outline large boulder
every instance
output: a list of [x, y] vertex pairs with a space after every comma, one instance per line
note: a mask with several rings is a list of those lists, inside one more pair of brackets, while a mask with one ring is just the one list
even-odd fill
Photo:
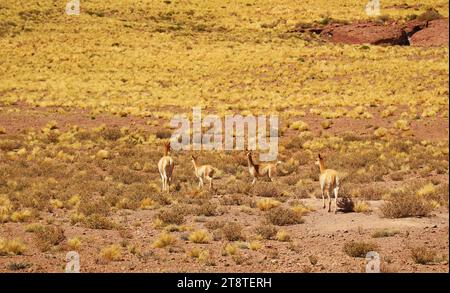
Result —
[[439, 19], [435, 20], [429, 21], [426, 27], [413, 34], [410, 39], [410, 44], [413, 46], [427, 47], [444, 46], [449, 46], [449, 24], [448, 19]]
[[389, 45], [409, 45], [408, 37], [402, 26], [394, 23], [387, 23], [365, 22], [363, 23], [357, 23], [345, 25], [330, 25], [321, 32], [322, 37], [323, 37], [334, 43], [355, 44]]

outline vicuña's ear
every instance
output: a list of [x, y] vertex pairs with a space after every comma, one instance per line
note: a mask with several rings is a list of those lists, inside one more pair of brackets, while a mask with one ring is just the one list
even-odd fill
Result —
[[323, 158], [319, 152], [318, 154], [318, 158], [321, 159]]

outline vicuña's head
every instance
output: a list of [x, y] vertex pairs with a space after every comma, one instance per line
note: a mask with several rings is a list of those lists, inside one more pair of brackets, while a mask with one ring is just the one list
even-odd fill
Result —
[[315, 163], [315, 164], [320, 167], [322, 162], [323, 162], [324, 159], [322, 155], [321, 155], [319, 152], [318, 157]]
[[193, 155], [191, 155], [191, 160], [194, 164], [195, 163], [197, 162], [197, 158], [199, 158]]
[[252, 155], [252, 150], [247, 150], [249, 149], [245, 148], [247, 158], [248, 157]]
[[171, 149], [171, 147], [170, 142], [165, 142], [164, 145], [164, 149], [165, 153], [169, 153]]

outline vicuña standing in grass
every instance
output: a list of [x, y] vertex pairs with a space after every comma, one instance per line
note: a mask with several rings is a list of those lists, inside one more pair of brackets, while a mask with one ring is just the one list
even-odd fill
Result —
[[194, 166], [194, 171], [195, 175], [199, 180], [199, 187], [203, 187], [204, 183], [204, 179], [209, 181], [209, 188], [211, 189], [213, 186], [213, 178], [214, 174], [216, 174], [218, 170], [212, 166], [210, 165], [204, 165], [198, 166], [198, 157], [192, 156], [192, 162]]
[[318, 165], [320, 169], [320, 176], [319, 178], [323, 203], [323, 208], [325, 208], [325, 202], [324, 193], [327, 192], [328, 202], [328, 212], [332, 211], [331, 210], [331, 199], [330, 192], [333, 191], [335, 198], [335, 214], [337, 211], [337, 203], [338, 195], [340, 184], [340, 179], [338, 175], [337, 171], [330, 169], [326, 169], [323, 157], [318, 153], [318, 159], [315, 164]]
[[170, 142], [168, 142], [164, 144], [164, 156], [159, 160], [158, 165], [158, 169], [161, 177], [162, 183], [162, 191], [169, 191], [173, 173], [174, 166], [174, 162], [172, 158], [169, 154], [170, 150]]
[[273, 177], [276, 172], [276, 169], [279, 164], [281, 164], [281, 161], [277, 161], [276, 163], [258, 164], [255, 164], [252, 158], [252, 151], [247, 151], [248, 166], [250, 175], [253, 177], [252, 185], [256, 183], [258, 177], [263, 177], [267, 176], [270, 180], [271, 181], [273, 181]]

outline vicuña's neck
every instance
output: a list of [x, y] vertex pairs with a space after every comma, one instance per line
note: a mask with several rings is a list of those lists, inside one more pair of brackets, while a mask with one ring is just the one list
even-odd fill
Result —
[[248, 154], [247, 157], [248, 157], [248, 161], [251, 166], [254, 166], [254, 162], [253, 162], [251, 154]]
[[323, 173], [326, 169], [325, 164], [323, 160], [321, 160], [319, 161], [320, 173]]
[[193, 160], [193, 165], [195, 170], [197, 170], [197, 165], [195, 160]]

